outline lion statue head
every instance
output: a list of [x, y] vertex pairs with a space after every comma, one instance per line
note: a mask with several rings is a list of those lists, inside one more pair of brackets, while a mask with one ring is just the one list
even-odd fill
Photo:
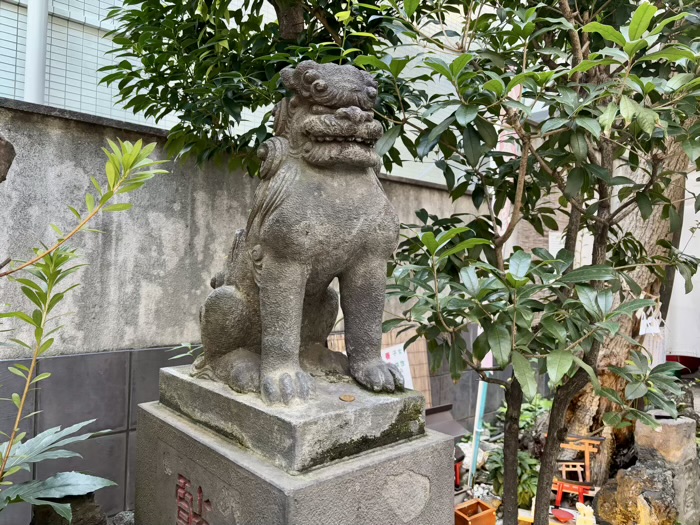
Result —
[[[281, 71], [282, 82], [291, 94], [275, 107], [275, 136], [285, 138], [289, 155], [300, 158], [313, 165], [324, 168], [345, 165], [364, 168], [375, 167], [380, 161], [375, 149], [376, 142], [382, 135], [382, 127], [373, 117], [373, 110], [377, 96], [377, 84], [369, 74], [350, 65], [320, 64], [310, 61], [304, 61], [295, 68], [287, 67]], [[260, 151], [262, 159], [268, 156], [270, 144]]]

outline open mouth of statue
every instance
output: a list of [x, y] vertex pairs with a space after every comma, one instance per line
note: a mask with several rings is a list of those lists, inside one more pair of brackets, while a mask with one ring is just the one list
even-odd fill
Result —
[[309, 135], [309, 138], [315, 143], [333, 143], [350, 144], [362, 146], [369, 148], [374, 148], [377, 140], [368, 138], [347, 136], [317, 136]]

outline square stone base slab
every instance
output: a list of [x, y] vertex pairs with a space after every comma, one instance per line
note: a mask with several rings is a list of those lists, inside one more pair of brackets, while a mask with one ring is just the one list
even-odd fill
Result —
[[[173, 525], [181, 523], [211, 525], [445, 525], [453, 524], [453, 441], [451, 437], [431, 431], [421, 437], [371, 451], [293, 476], [227, 439], [199, 425], [158, 403], [140, 404], [137, 444], [136, 508], [135, 521], [138, 525]], [[178, 508], [181, 513], [182, 521], [178, 521]]]
[[[256, 452], [286, 471], [296, 473], [371, 449], [421, 435], [425, 432], [424, 397], [418, 392], [409, 390], [392, 394], [370, 392], [360, 387], [351, 378], [334, 382], [318, 379], [315, 399], [287, 407], [265, 404], [258, 394], [240, 394], [223, 384], [215, 381], [191, 377], [189, 365], [162, 369], [160, 373], [160, 402], [170, 408]], [[350, 396], [351, 402], [341, 401], [340, 396]]]

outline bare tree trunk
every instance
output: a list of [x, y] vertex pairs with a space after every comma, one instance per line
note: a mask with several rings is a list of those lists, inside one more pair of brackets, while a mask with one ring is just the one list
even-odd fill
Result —
[[506, 391], [506, 410], [504, 428], [504, 475], [503, 498], [503, 525], [518, 525], [518, 486], [519, 482], [518, 471], [518, 460], [520, 429], [520, 417], [523, 398], [522, 387], [514, 376], [510, 386]]
[[[669, 220], [662, 218], [662, 206], [655, 206], [651, 216], [645, 222], [637, 209], [625, 217], [619, 225], [620, 231], [632, 233], [648, 251], [649, 256], [666, 254], [666, 249], [656, 245], [659, 240], [673, 241], [674, 237]], [[568, 428], [571, 433], [586, 435], [603, 427], [602, 416], [613, 408], [611, 402], [596, 395], [588, 384], [585, 389], [575, 398], [570, 407]], [[623, 367], [633, 348], [631, 344], [619, 335], [609, 341], [601, 348], [597, 365], [601, 386], [613, 389], [623, 395], [625, 384], [619, 377], [607, 371], [609, 366]], [[671, 176], [672, 180], [665, 194], [682, 214], [682, 204], [685, 197], [685, 175], [689, 162], [680, 144], [674, 141], [669, 147], [659, 172], [669, 171], [680, 174]], [[599, 454], [593, 456], [592, 471], [592, 479], [595, 484], [602, 484], [608, 479], [614, 453], [617, 447], [628, 443], [631, 438], [632, 428], [620, 430], [604, 429], [606, 441]], [[630, 275], [648, 296], [659, 297], [664, 280], [651, 272], [647, 267], [640, 267]], [[639, 323], [636, 319], [622, 318], [619, 333], [638, 339]]]

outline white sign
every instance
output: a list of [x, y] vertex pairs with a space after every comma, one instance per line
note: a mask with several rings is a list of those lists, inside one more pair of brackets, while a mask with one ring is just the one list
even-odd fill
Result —
[[381, 350], [382, 354], [382, 359], [387, 363], [395, 365], [403, 375], [405, 388], [409, 389], [413, 389], [413, 385], [408, 355], [402, 343], [394, 346], [388, 347]]

